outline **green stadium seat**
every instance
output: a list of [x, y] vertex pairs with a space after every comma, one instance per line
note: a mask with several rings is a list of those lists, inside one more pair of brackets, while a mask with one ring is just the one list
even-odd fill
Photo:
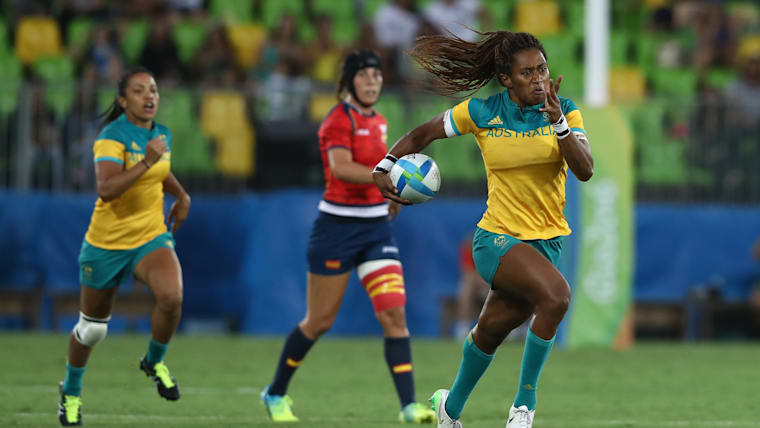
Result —
[[707, 71], [706, 77], [706, 81], [708, 85], [714, 88], [721, 90], [725, 89], [730, 83], [734, 81], [737, 77], [736, 71], [732, 69], [720, 68], [713, 68]]
[[7, 24], [4, 19], [0, 19], [0, 56], [5, 56], [9, 54], [12, 50], [9, 42], [8, 33], [9, 29]]
[[639, 32], [633, 39], [635, 47], [635, 62], [647, 72], [651, 70], [655, 67], [657, 54], [657, 50], [661, 42], [661, 38], [659, 36], [645, 32]]
[[691, 100], [696, 96], [697, 88], [697, 73], [694, 69], [688, 68], [676, 68], [672, 69], [666, 68], [659, 68], [652, 71], [650, 76], [653, 91], [656, 95], [671, 96], [676, 96], [683, 100]]
[[610, 35], [609, 45], [610, 59], [610, 64], [618, 66], [627, 64], [631, 62], [629, 58], [630, 39], [627, 33], [622, 31], [612, 31]]
[[398, 95], [386, 91], [381, 97], [375, 107], [388, 121], [387, 140], [388, 147], [392, 146], [395, 142], [409, 130], [406, 115], [406, 110], [402, 98]]
[[91, 32], [93, 28], [93, 23], [91, 19], [82, 17], [79, 17], [72, 20], [68, 25], [66, 37], [66, 42], [67, 46], [70, 51], [81, 52], [85, 49], [88, 44]]
[[207, 30], [204, 24], [193, 20], [182, 20], [173, 27], [173, 32], [172, 36], [177, 48], [178, 59], [184, 64], [188, 64], [203, 44], [207, 35]]
[[315, 14], [320, 15], [328, 15], [332, 17], [333, 23], [333, 31], [332, 37], [340, 46], [349, 46], [353, 44], [357, 38], [359, 29], [353, 6], [348, 7], [335, 7], [335, 0], [315, 0], [313, 6]]
[[14, 55], [4, 55], [0, 57], [0, 74], [3, 78], [0, 82], [0, 121], [6, 119], [9, 115], [15, 111], [18, 103], [18, 93], [23, 79], [22, 66], [19, 60]]
[[568, 68], [575, 68], [580, 62], [577, 55], [579, 39], [573, 36], [562, 34], [563, 35], [546, 36], [541, 38], [541, 43], [546, 51], [547, 59], [552, 75], [555, 71], [563, 71]]
[[485, 0], [483, 5], [490, 17], [492, 28], [488, 30], [503, 30], [511, 28], [510, 21], [511, 23], [513, 8], [515, 1], [513, 0]]
[[210, 143], [201, 131], [197, 121], [191, 119], [198, 117], [194, 105], [193, 94], [188, 91], [176, 89], [163, 90], [161, 104], [157, 118], [158, 122], [168, 126], [172, 133], [172, 170], [180, 174], [209, 175], [215, 172], [214, 162], [212, 158]]
[[246, 23], [253, 20], [253, 2], [250, 0], [212, 0], [209, 7], [210, 16], [227, 23]]
[[569, 33], [577, 37], [583, 37], [585, 30], [585, 5], [583, 1], [575, 0], [565, 2], [565, 27]]
[[57, 119], [61, 120], [66, 116], [71, 109], [74, 103], [75, 93], [74, 95], [75, 86], [74, 75], [75, 65], [71, 58], [64, 56], [48, 56], [39, 58], [33, 65], [34, 74], [43, 80], [46, 86], [45, 93], [45, 105], [52, 110]]
[[128, 23], [126, 30], [122, 37], [121, 45], [126, 61], [130, 65], [135, 65], [139, 58], [143, 50], [148, 38], [150, 30], [150, 25], [148, 21], [143, 19], [136, 20], [133, 20]]
[[97, 88], [96, 95], [96, 107], [98, 112], [101, 113], [105, 112], [113, 103], [116, 96], [116, 92], [114, 88], [108, 87]]

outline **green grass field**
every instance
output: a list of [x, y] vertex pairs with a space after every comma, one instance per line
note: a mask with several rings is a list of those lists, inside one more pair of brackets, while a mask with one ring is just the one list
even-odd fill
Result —
[[[642, 344], [627, 352], [594, 349], [553, 352], [541, 378], [536, 427], [760, 427], [760, 346], [741, 344], [686, 345], [682, 344]], [[130, 426], [143, 427], [225, 426], [271, 427], [257, 394], [270, 380], [282, 342], [282, 338], [179, 336], [173, 341], [166, 360], [180, 384], [183, 396], [177, 403], [160, 400], [151, 381], [136, 369], [147, 344], [147, 336], [111, 335], [96, 348], [84, 378], [83, 417], [86, 426]], [[341, 339], [326, 338], [314, 347], [289, 388], [303, 427], [397, 427], [398, 404], [383, 356], [381, 338]], [[0, 334], [0, 426], [56, 426], [57, 383], [63, 378], [67, 338], [63, 335], [21, 334]], [[509, 344], [502, 347], [488, 371], [472, 395], [461, 419], [465, 428], [504, 426], [508, 404], [516, 389], [522, 346]], [[413, 347], [418, 400], [425, 400], [435, 389], [450, 386], [459, 364], [461, 344], [450, 341], [415, 340]]]

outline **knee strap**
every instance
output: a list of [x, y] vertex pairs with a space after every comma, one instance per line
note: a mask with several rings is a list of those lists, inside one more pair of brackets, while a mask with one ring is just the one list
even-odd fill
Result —
[[372, 302], [375, 312], [381, 312], [391, 308], [404, 306], [406, 301], [404, 281], [401, 263], [397, 260], [393, 259], [382, 259], [365, 262], [357, 266], [357, 272], [362, 284], [370, 298]]
[[79, 322], [73, 327], [73, 334], [76, 340], [81, 344], [90, 347], [92, 347], [106, 337], [108, 328], [108, 323], [111, 317], [110, 316], [104, 319], [90, 317], [80, 312]]

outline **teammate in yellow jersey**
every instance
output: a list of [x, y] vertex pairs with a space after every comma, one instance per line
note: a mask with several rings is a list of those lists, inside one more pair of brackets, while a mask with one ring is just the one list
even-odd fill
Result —
[[423, 150], [432, 140], [472, 133], [483, 155], [488, 182], [487, 208], [474, 234], [473, 255], [477, 271], [491, 288], [476, 325], [465, 340], [461, 364], [451, 390], [439, 389], [431, 399], [440, 427], [462, 427], [459, 418], [467, 398], [490, 363], [496, 350], [510, 331], [535, 314], [526, 339], [517, 396], [510, 406], [506, 428], [531, 428], [534, 416], [538, 377], [551, 349], [557, 329], [570, 303], [570, 287], [556, 267], [564, 238], [571, 233], [563, 214], [567, 168], [571, 169], [578, 179], [585, 182], [593, 175], [593, 160], [580, 113], [571, 100], [557, 96], [562, 78], [551, 79], [546, 54], [540, 42], [531, 34], [500, 31], [483, 33], [481, 42], [469, 42], [455, 37], [433, 36], [420, 38], [411, 54], [423, 68], [435, 76], [441, 93], [450, 95], [468, 91], [472, 93], [495, 79], [506, 89], [486, 99], [469, 98], [409, 132], [392, 147], [388, 156], [377, 165], [372, 177], [384, 196], [399, 203], [410, 203], [399, 197], [387, 174], [393, 159]]
[[[65, 379], [60, 384], [59, 420], [63, 426], [82, 425], [81, 406], [82, 377], [92, 348], [106, 336], [108, 322], [118, 286], [132, 275], [150, 287], [157, 301], [152, 314], [152, 336], [146, 355], [139, 361], [139, 368], [156, 383], [159, 395], [168, 400], [177, 400], [180, 396], [179, 387], [163, 361], [170, 340], [180, 320], [182, 297], [182, 277], [180, 264], [174, 249], [173, 234], [187, 218], [191, 198], [170, 171], [171, 135], [168, 128], [153, 121], [159, 106], [159, 93], [152, 74], [144, 68], [137, 68], [126, 73], [118, 82], [118, 94], [106, 115], [104, 127], [93, 146], [98, 197], [79, 257], [81, 290], [79, 319], [70, 337]], [[163, 210], [164, 191], [176, 197], [169, 214], [170, 233], [165, 225]]]

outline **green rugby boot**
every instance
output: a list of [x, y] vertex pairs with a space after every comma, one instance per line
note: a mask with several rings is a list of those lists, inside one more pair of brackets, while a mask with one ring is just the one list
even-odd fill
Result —
[[421, 424], [426, 423], [434, 423], [436, 416], [435, 412], [426, 406], [420, 403], [413, 402], [404, 407], [399, 414], [398, 418], [401, 423], [417, 423]]
[[152, 378], [157, 387], [158, 394], [167, 400], [172, 401], [177, 401], [180, 397], [180, 391], [177, 383], [174, 377], [170, 375], [168, 367], [162, 362], [156, 363], [151, 369], [144, 356], [140, 361], [140, 368], [147, 376]]
[[61, 398], [58, 407], [58, 418], [62, 426], [78, 426], [82, 425], [82, 419], [81, 412], [82, 402], [81, 397], [77, 396], [67, 395], [63, 394], [63, 382], [59, 382], [59, 391]]
[[297, 422], [300, 420], [293, 414], [292, 410], [293, 400], [288, 396], [274, 396], [268, 394], [269, 386], [267, 386], [262, 392], [260, 396], [261, 400], [265, 406], [268, 414], [273, 422]]

